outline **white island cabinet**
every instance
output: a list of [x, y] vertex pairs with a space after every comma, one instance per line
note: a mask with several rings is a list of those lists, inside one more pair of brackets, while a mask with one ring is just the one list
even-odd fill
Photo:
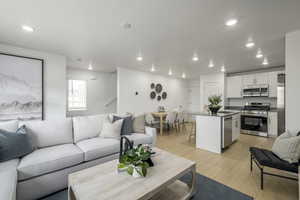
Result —
[[205, 113], [200, 113], [196, 115], [196, 147], [205, 150], [216, 153], [222, 153], [222, 150], [229, 147], [232, 143], [234, 141], [238, 139], [240, 132], [240, 116], [239, 112], [230, 112], [228, 113], [220, 113], [216, 115], [212, 115]]

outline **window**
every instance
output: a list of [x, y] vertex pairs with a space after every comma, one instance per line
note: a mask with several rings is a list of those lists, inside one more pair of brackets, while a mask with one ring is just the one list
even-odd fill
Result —
[[68, 110], [86, 110], [87, 108], [87, 81], [83, 80], [69, 80], [68, 83]]

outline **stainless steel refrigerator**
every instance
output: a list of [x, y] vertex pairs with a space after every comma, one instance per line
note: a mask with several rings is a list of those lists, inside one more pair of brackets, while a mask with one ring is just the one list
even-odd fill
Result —
[[277, 79], [277, 101], [278, 119], [278, 135], [279, 135], [285, 132], [285, 74], [283, 73], [279, 73]]

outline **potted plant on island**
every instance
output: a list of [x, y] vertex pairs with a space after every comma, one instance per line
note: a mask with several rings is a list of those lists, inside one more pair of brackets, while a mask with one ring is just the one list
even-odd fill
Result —
[[118, 169], [121, 171], [126, 171], [131, 175], [134, 177], [145, 177], [147, 174], [147, 169], [153, 164], [151, 160], [151, 156], [152, 152], [151, 148], [148, 146], [144, 146], [140, 144], [138, 146], [128, 150], [122, 155], [121, 156], [119, 160]]
[[219, 111], [222, 106], [220, 104], [222, 101], [222, 99], [220, 95], [213, 95], [209, 97], [208, 100], [210, 104], [209, 103], [208, 107], [211, 112], [211, 114], [217, 114], [218, 110]]

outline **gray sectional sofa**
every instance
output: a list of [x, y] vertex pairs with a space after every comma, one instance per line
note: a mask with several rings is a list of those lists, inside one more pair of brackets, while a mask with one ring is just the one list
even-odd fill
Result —
[[[0, 193], [0, 200], [26, 200], [37, 199], [66, 188], [68, 183], [67, 178], [70, 173], [118, 158], [119, 146], [119, 140], [114, 138], [101, 138], [101, 131], [103, 122], [108, 119], [108, 115], [96, 115], [94, 116], [76, 117], [58, 121], [46, 121], [11, 122], [13, 127], [14, 125], [16, 130], [20, 125], [25, 124], [32, 139], [36, 147], [35, 151], [21, 158], [0, 163], [0, 178], [1, 182]], [[133, 133], [127, 137], [134, 141], [134, 145], [143, 144], [155, 145], [156, 139], [156, 129], [145, 126], [145, 133]]]

